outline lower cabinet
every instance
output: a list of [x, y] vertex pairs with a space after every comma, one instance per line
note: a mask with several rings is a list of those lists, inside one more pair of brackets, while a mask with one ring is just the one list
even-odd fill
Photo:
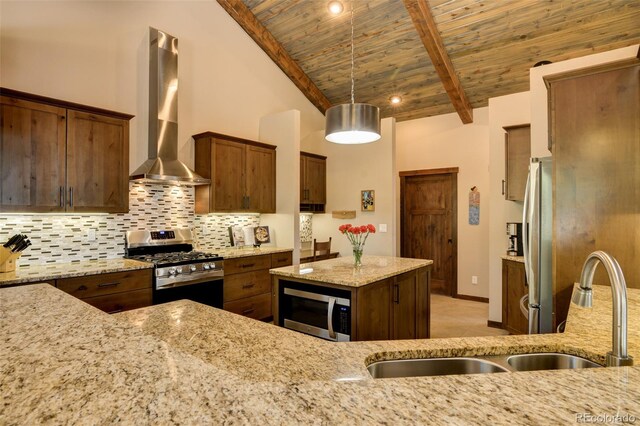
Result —
[[152, 305], [152, 269], [137, 270], [58, 279], [56, 283], [58, 288], [108, 313], [115, 313]]
[[355, 341], [369, 340], [419, 339], [429, 337], [429, 272], [426, 267], [358, 288], [356, 292], [356, 302], [353, 307], [356, 317], [356, 326]]
[[292, 265], [292, 251], [224, 260], [224, 267], [225, 271], [224, 282], [223, 310], [256, 319], [268, 321], [272, 319], [272, 302], [271, 279], [268, 269]]
[[512, 334], [528, 334], [528, 321], [519, 307], [523, 297], [528, 294], [528, 287], [526, 277], [524, 264], [520, 262], [503, 259], [502, 264], [502, 327]]

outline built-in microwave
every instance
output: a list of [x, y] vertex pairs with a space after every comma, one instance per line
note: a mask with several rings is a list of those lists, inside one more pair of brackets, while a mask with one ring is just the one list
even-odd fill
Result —
[[350, 292], [343, 290], [296, 283], [280, 280], [279, 310], [280, 322], [284, 327], [314, 336], [333, 341], [351, 341], [351, 313]]

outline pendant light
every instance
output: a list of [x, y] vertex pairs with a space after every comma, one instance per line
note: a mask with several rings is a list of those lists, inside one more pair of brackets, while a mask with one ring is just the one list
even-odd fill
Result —
[[341, 144], [361, 144], [373, 142], [381, 138], [380, 112], [379, 108], [369, 104], [363, 103], [355, 103], [354, 54], [354, 2], [352, 0], [351, 5], [351, 103], [347, 104], [342, 104], [331, 107], [326, 111], [325, 139], [330, 142]]

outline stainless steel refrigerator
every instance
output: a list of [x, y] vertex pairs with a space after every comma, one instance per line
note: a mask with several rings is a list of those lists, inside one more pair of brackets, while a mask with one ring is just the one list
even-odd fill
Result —
[[553, 332], [554, 305], [553, 300], [552, 265], [552, 221], [553, 217], [552, 196], [552, 157], [531, 158], [524, 200], [522, 233], [526, 275], [529, 289], [529, 293], [521, 299], [520, 306], [523, 313], [528, 319], [529, 329], [529, 334], [546, 333]]

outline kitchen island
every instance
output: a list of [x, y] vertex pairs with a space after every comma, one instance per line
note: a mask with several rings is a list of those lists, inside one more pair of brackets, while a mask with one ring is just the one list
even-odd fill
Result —
[[[0, 289], [0, 388], [2, 392], [0, 424], [106, 424], [120, 422], [128, 424], [213, 424], [232, 423], [255, 424], [478, 424], [489, 425], [538, 424], [570, 424], [589, 417], [615, 415], [640, 418], [640, 366], [630, 367], [373, 380], [366, 369], [367, 365], [378, 360], [539, 352], [560, 352], [583, 356], [601, 364], [611, 345], [611, 288], [594, 286], [594, 307], [590, 309], [571, 307], [565, 334], [339, 343], [328, 342], [189, 301], [177, 301], [110, 316], [48, 285], [32, 285]], [[640, 290], [629, 289], [629, 353], [640, 360]]]
[[429, 275], [431, 260], [381, 256], [363, 256], [362, 265], [356, 268], [351, 257], [344, 257], [271, 269], [272, 279], [274, 324], [280, 325], [330, 340], [351, 341], [429, 338]]

